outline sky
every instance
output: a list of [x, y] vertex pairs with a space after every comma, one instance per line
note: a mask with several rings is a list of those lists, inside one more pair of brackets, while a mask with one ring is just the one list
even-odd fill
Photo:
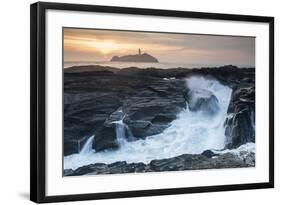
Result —
[[112, 30], [80, 29], [64, 28], [64, 61], [108, 61], [115, 55], [119, 56], [131, 54], [137, 54], [139, 48], [143, 51], [157, 58], [159, 62], [166, 63], [200, 64], [229, 64], [238, 65], [255, 66], [255, 37], [225, 36], [189, 34], [154, 33], [150, 32], [116, 31]]

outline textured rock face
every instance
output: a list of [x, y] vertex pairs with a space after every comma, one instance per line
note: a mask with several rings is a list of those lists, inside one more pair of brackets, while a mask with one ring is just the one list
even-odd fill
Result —
[[102, 95], [99, 93], [84, 92], [80, 93], [72, 93], [65, 90], [64, 97], [64, 155], [66, 155], [79, 152], [82, 146], [86, 141], [86, 139], [94, 134], [94, 129], [100, 132], [104, 132], [101, 126], [104, 123], [105, 119], [121, 105], [120, 99], [116, 96], [108, 94], [106, 95]]
[[112, 72], [103, 72], [99, 66], [97, 71], [93, 68], [82, 68], [83, 72], [79, 72], [75, 69], [65, 71], [64, 78], [64, 155], [67, 155], [79, 152], [78, 142], [80, 143], [80, 147], [84, 144], [86, 139], [94, 134], [93, 148], [97, 151], [101, 151], [107, 149], [114, 149], [118, 148], [115, 129], [117, 125], [112, 122], [122, 119], [128, 126], [127, 132], [132, 132], [127, 134], [129, 140], [136, 138], [142, 138], [162, 132], [176, 116], [179, 111], [186, 107], [185, 95], [186, 91], [184, 80], [178, 79], [168, 81], [155, 77], [120, 74]]
[[116, 124], [112, 123], [121, 119], [128, 126], [125, 136], [130, 140], [141, 138], [160, 133], [169, 126], [170, 122], [174, 120], [179, 112], [186, 107], [186, 102], [189, 103], [190, 109], [197, 110], [204, 110], [215, 114], [217, 99], [212, 93], [201, 90], [197, 91], [201, 96], [191, 103], [193, 93], [189, 91], [186, 87], [184, 79], [192, 75], [198, 75], [214, 78], [233, 89], [230, 105], [228, 111], [229, 116], [225, 123], [227, 140], [226, 144], [226, 148], [234, 148], [246, 142], [254, 142], [255, 136], [254, 128], [255, 120], [255, 92], [254, 69], [249, 68], [245, 69], [239, 69], [233, 66], [226, 66], [218, 68], [185, 69], [181, 68], [175, 69], [157, 69], [153, 68], [145, 69], [132, 68], [122, 69], [116, 69], [111, 67], [91, 66], [82, 66], [66, 69], [64, 72], [64, 155], [78, 153], [88, 138], [94, 134], [93, 148], [97, 151], [102, 151], [108, 149], [115, 149], [119, 147], [116, 136]]
[[227, 153], [219, 155], [215, 154], [213, 156], [209, 156], [210, 152], [207, 156], [202, 154], [194, 155], [186, 154], [171, 158], [167, 159], [156, 160], [152, 160], [149, 164], [138, 163], [117, 162], [110, 164], [103, 164], [101, 163], [93, 164], [81, 167], [75, 170], [67, 169], [69, 170], [64, 170], [64, 176], [72, 176], [90, 174], [104, 174], [127, 173], [154, 172], [167, 171], [197, 170], [203, 169], [218, 168], [232, 168], [247, 167], [251, 167], [255, 166], [255, 153], [251, 152], [243, 155], [238, 155], [231, 153]]
[[226, 141], [226, 148], [231, 148], [229, 149], [235, 148], [239, 146], [248, 142], [255, 142], [255, 88], [253, 84], [244, 84], [234, 89], [232, 95], [230, 104], [228, 110], [229, 115], [225, 122], [226, 130], [225, 129]]
[[101, 151], [107, 149], [113, 149], [118, 148], [118, 144], [116, 138], [116, 136], [115, 127], [113, 126], [110, 127], [102, 126], [100, 130], [95, 133], [95, 137], [93, 141], [93, 145], [92, 146], [95, 151]]

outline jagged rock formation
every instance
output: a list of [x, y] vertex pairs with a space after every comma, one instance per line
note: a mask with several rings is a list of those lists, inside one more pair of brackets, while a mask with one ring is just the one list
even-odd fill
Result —
[[[127, 75], [115, 73], [109, 71], [105, 72], [100, 70], [90, 72], [88, 71], [79, 73], [68, 70], [65, 71], [64, 88], [64, 155], [67, 155], [79, 152], [78, 145], [82, 138], [86, 138], [95, 134], [93, 148], [97, 151], [101, 151], [107, 149], [114, 149], [119, 147], [116, 141], [115, 124], [109, 123], [116, 120], [116, 116], [114, 113], [121, 109], [126, 113], [124, 121], [129, 127], [132, 134], [135, 138], [142, 138], [162, 132], [176, 116], [179, 111], [186, 107], [186, 103], [185, 94], [187, 91], [184, 80], [179, 79], [170, 81], [166, 81], [161, 78], [157, 78], [148, 76], [141, 76]], [[81, 144], [85, 143], [84, 139]]]
[[226, 148], [232, 149], [237, 147], [248, 142], [255, 142], [255, 88], [253, 84], [245, 83], [241, 83], [241, 86], [236, 86], [233, 90], [230, 104], [228, 110], [228, 117], [225, 122], [226, 128], [225, 132], [226, 138]]
[[126, 115], [123, 120], [128, 126], [130, 130], [125, 136], [129, 138], [132, 135], [137, 139], [160, 133], [169, 126], [170, 122], [174, 120], [177, 114], [186, 106], [186, 102], [189, 102], [190, 109], [209, 109], [215, 105], [218, 99], [210, 93], [202, 92], [202, 98], [198, 99], [192, 104], [191, 102], [192, 94], [186, 87], [184, 79], [189, 76], [194, 75], [201, 75], [207, 78], [210, 77], [217, 79], [223, 84], [229, 86], [233, 90], [228, 111], [228, 117], [225, 123], [226, 129], [226, 148], [235, 148], [247, 142], [255, 142], [255, 82], [254, 78], [255, 72], [254, 68], [239, 69], [234, 66], [227, 66], [215, 68], [187, 69], [180, 68], [176, 69], [157, 69], [153, 68], [147, 69], [130, 68], [124, 69], [116, 69], [111, 67], [93, 66], [80, 66], [70, 68], [64, 70], [64, 155], [78, 153], [89, 136], [95, 135], [93, 143], [93, 148], [97, 151], [102, 151], [108, 149], [114, 149], [118, 148], [118, 144], [116, 140], [115, 124], [111, 122], [119, 118], [117, 111], [121, 109]]
[[82, 167], [80, 167], [75, 170], [70, 169], [64, 170], [64, 176], [76, 176], [88, 174], [107, 174], [130, 173], [155, 172], [167, 171], [198, 170], [203, 169], [218, 168], [230, 168], [251, 167], [255, 166], [255, 153], [251, 152], [243, 156], [231, 153], [227, 153], [219, 155], [211, 155], [198, 154], [196, 155], [186, 154], [171, 158], [167, 159], [156, 160], [152, 160], [149, 164], [139, 163], [128, 163], [124, 161], [121, 161], [110, 164], [99, 163], [87, 165]]

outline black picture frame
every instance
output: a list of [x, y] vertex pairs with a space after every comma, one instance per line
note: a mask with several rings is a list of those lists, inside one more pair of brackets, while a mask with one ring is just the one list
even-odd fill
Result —
[[[39, 203], [84, 200], [91, 200], [115, 198], [148, 196], [208, 192], [239, 190], [251, 189], [270, 188], [274, 188], [274, 18], [272, 17], [210, 13], [164, 10], [138, 8], [116, 7], [90, 5], [55, 3], [39, 2], [31, 5], [30, 10], [30, 103], [30, 194], [30, 199], [35, 202]], [[223, 20], [236, 21], [260, 22], [269, 24], [269, 116], [269, 181], [261, 183], [237, 184], [233, 184], [216, 186], [190, 187], [186, 188], [173, 188], [165, 189], [116, 192], [66, 195], [46, 196], [46, 167], [45, 163], [46, 129], [45, 125], [46, 107], [46, 83], [45, 76], [46, 72], [45, 63], [45, 52], [46, 44], [45, 39], [46, 13], [47, 9], [75, 11], [111, 13], [144, 15], [168, 17]]]

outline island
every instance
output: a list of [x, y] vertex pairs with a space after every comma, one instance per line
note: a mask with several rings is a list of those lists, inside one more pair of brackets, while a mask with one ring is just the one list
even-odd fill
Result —
[[138, 54], [131, 55], [119, 56], [121, 57], [117, 56], [113, 56], [111, 60], [111, 61], [120, 62], [148, 62], [157, 63], [159, 62], [158, 59], [146, 53], [142, 53], [140, 48], [138, 51]]

